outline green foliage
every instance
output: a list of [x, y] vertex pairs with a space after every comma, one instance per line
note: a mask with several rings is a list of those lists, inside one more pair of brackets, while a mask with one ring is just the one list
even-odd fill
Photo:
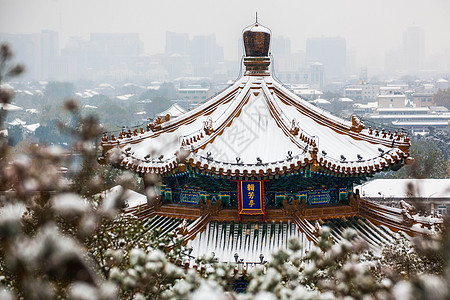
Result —
[[[20, 64], [16, 64], [12, 63], [13, 53], [10, 48], [8, 44], [1, 43], [0, 46], [0, 82], [12, 78], [16, 77], [22, 74], [25, 70], [24, 66]], [[7, 103], [5, 95], [1, 95], [0, 99], [2, 103]]]
[[450, 88], [448, 89], [443, 90], [439, 90], [433, 95], [433, 99], [436, 105], [445, 107], [448, 109], [450, 109]]
[[148, 103], [146, 103], [145, 108], [145, 109], [149, 115], [155, 115], [167, 109], [171, 106], [171, 102], [170, 101], [167, 97], [161, 96], [156, 96], [152, 98], [152, 102]]
[[139, 97], [140, 100], [152, 100], [145, 105], [145, 109], [149, 115], [155, 115], [169, 108], [172, 104], [170, 100], [176, 97], [176, 90], [172, 83], [165, 83], [157, 90], [148, 90], [142, 93]]
[[450, 178], [450, 147], [448, 147], [449, 139], [449, 132], [437, 132], [433, 135], [422, 137], [415, 137], [411, 139], [411, 157], [415, 158], [412, 165], [403, 166], [398, 172], [390, 172], [376, 175], [377, 178]]
[[433, 236], [413, 239], [412, 242], [403, 234], [398, 234], [391, 243], [384, 245], [380, 256], [380, 261], [383, 266], [391, 268], [398, 275], [404, 280], [408, 280], [427, 273], [437, 275], [442, 275], [444, 271], [444, 264], [443, 249], [440, 249], [443, 242], [439, 240], [439, 237]]
[[70, 143], [71, 140], [69, 135], [61, 131], [60, 121], [56, 120], [52, 120], [43, 124], [39, 127], [35, 131], [34, 135], [38, 143], [43, 144], [52, 145], [56, 145], [66, 143]]
[[50, 98], [62, 99], [70, 97], [72, 97], [74, 93], [75, 89], [74, 84], [70, 82], [49, 82], [46, 87], [44, 91], [45, 96], [49, 97]]
[[8, 129], [8, 137], [9, 145], [14, 147], [15, 146], [23, 140], [23, 136], [24, 134], [23, 129], [21, 125], [13, 125], [15, 126], [10, 126]]
[[98, 114], [97, 115], [102, 125], [106, 131], [110, 131], [119, 130], [124, 126], [130, 126], [137, 125], [136, 122], [138, 123], [134, 115], [135, 109], [134, 107], [130, 107], [130, 105], [116, 102], [112, 102], [99, 105], [97, 110]]

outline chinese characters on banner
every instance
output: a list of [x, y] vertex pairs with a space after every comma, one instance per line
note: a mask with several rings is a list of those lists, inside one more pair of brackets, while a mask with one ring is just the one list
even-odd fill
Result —
[[265, 215], [264, 200], [264, 181], [238, 181], [239, 193], [239, 214], [246, 215]]

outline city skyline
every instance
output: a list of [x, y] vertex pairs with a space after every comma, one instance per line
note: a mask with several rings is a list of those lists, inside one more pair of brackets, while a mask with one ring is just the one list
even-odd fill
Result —
[[191, 36], [215, 34], [218, 45], [224, 47], [224, 56], [226, 60], [235, 60], [239, 34], [244, 27], [254, 22], [256, 10], [259, 14], [259, 21], [270, 28], [275, 36], [284, 36], [291, 39], [292, 52], [304, 51], [307, 38], [320, 37], [338, 37], [346, 39], [348, 49], [355, 53], [358, 66], [367, 66], [374, 71], [385, 65], [385, 53], [401, 46], [403, 33], [409, 26], [420, 26], [425, 32], [425, 56], [446, 54], [450, 49], [450, 40], [443, 38], [443, 31], [450, 26], [450, 20], [445, 16], [450, 7], [450, 2], [443, 0], [434, 1], [433, 5], [420, 1], [399, 1], [391, 2], [387, 0], [364, 2], [350, 0], [346, 1], [295, 2], [283, 1], [276, 5], [268, 1], [259, 2], [253, 1], [244, 2], [230, 1], [213, 5], [205, 1], [186, 2], [182, 1], [160, 2], [145, 2], [136, 0], [127, 2], [101, 0], [93, 2], [83, 1], [58, 1], [54, 0], [24, 1], [0, 0], [0, 31], [8, 33], [36, 33], [42, 30], [53, 30], [61, 32], [60, 41], [63, 49], [70, 36], [83, 36], [86, 40], [90, 33], [138, 33], [144, 44], [145, 52], [149, 54], [164, 53], [166, 32], [187, 33]]

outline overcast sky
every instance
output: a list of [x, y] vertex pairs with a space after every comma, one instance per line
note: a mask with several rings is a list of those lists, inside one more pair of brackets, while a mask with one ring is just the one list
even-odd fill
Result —
[[87, 39], [90, 33], [137, 32], [145, 43], [145, 52], [151, 54], [164, 52], [165, 31], [189, 33], [191, 35], [215, 33], [218, 44], [225, 48], [225, 59], [236, 60], [237, 50], [237, 41], [244, 27], [254, 22], [256, 10], [261, 24], [270, 28], [275, 36], [281, 35], [291, 38], [293, 52], [305, 49], [305, 42], [308, 37], [345, 37], [348, 49], [355, 51], [359, 64], [370, 63], [383, 63], [385, 51], [400, 46], [403, 32], [408, 26], [419, 26], [424, 29], [426, 43], [425, 50], [427, 55], [443, 52], [450, 48], [450, 0], [354, 0], [264, 1], [230, 0], [226, 1], [198, 0], [155, 1], [150, 0], [0, 0], [0, 32], [17, 33], [36, 33], [47, 28], [62, 32], [63, 43], [70, 36], [79, 35]]

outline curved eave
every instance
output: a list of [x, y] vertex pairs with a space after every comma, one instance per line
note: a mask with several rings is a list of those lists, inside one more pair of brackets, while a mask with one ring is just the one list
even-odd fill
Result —
[[[300, 172], [310, 167], [312, 171], [323, 174], [339, 177], [347, 176], [352, 177], [356, 177], [367, 176], [385, 170], [394, 165], [404, 165], [408, 157], [406, 153], [397, 148], [397, 151], [367, 161], [355, 162], [341, 162], [327, 159], [322, 156], [315, 160], [309, 153], [301, 157], [293, 158], [289, 160], [258, 165], [241, 165], [212, 161], [205, 158], [192, 155], [188, 158], [187, 163], [191, 168], [213, 175], [237, 177], [262, 177], [278, 175], [283, 175]], [[167, 176], [186, 171], [186, 164], [179, 164], [175, 158], [169, 161], [158, 162], [156, 163], [141, 161], [141, 160], [130, 156], [122, 155], [121, 159], [118, 165], [123, 168], [142, 174], [151, 173]]]
[[328, 112], [309, 103], [282, 86], [278, 83], [274, 82], [274, 91], [278, 98], [285, 104], [296, 108], [297, 111], [306, 116], [312, 119], [318, 123], [332, 129], [339, 134], [347, 135], [356, 140], [362, 140], [367, 141], [373, 144], [380, 144], [390, 148], [397, 147], [405, 151], [409, 151], [410, 143], [409, 137], [407, 135], [396, 133], [398, 132], [383, 131], [371, 128], [367, 128], [363, 129], [359, 132], [352, 130], [352, 125], [350, 121], [347, 121], [335, 116]]

